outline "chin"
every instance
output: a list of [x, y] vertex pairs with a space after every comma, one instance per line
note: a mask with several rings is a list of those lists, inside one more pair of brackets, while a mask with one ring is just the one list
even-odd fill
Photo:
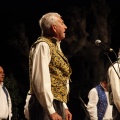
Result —
[[65, 37], [65, 35], [63, 35], [62, 38], [63, 40]]

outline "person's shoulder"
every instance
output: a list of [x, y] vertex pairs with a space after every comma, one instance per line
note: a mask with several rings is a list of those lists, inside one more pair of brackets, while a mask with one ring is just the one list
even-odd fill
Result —
[[88, 97], [93, 96], [97, 96], [98, 94], [96, 88], [95, 87], [91, 89], [88, 94]]
[[93, 88], [89, 91], [89, 93], [93, 92], [96, 93], [97, 91], [95, 87]]
[[8, 91], [7, 87], [3, 84], [2, 87]]
[[[116, 62], [113, 62], [113, 66], [114, 65], [118, 64], [118, 61], [114, 61]], [[111, 66], [112, 66], [112, 65], [111, 64]]]
[[38, 37], [37, 41], [39, 42], [44, 41], [45, 42], [50, 41], [51, 38], [43, 36], [39, 36], [41, 37]]
[[42, 37], [38, 37], [37, 41], [36, 41], [33, 43], [31, 48], [35, 47], [34, 46], [38, 47], [39, 45], [39, 47], [42, 46], [48, 46], [47, 41], [46, 43], [46, 38]]
[[118, 63], [120, 66], [120, 63], [117, 61], [113, 62], [113, 64], [108, 68], [113, 68], [113, 66], [116, 67], [118, 67]]
[[37, 44], [42, 41], [43, 41], [43, 37], [39, 36], [36, 41], [33, 42], [31, 46], [31, 48], [35, 46], [37, 45], [35, 44]]

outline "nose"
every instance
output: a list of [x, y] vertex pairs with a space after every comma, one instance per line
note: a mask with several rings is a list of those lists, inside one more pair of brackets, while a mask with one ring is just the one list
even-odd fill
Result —
[[65, 29], [67, 29], [67, 26], [65, 24]]

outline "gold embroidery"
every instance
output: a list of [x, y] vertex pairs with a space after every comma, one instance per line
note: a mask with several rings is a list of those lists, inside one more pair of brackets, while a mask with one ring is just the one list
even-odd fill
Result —
[[[33, 46], [38, 43], [43, 41], [47, 43], [49, 45], [50, 49], [51, 57], [51, 61], [49, 65], [51, 77], [51, 86], [52, 92], [54, 96], [54, 98], [58, 100], [63, 102], [67, 102], [67, 80], [70, 79], [70, 74], [71, 76], [72, 71], [69, 64], [67, 59], [62, 52], [59, 51], [57, 46], [56, 41], [54, 38], [49, 39], [44, 37], [40, 37], [33, 45]], [[32, 60], [30, 63], [30, 69], [31, 67]], [[30, 75], [31, 73], [31, 69], [28, 70], [30, 70]], [[30, 58], [32, 57], [30, 53]], [[32, 87], [32, 83], [30, 83], [31, 85]], [[33, 59], [29, 59], [31, 60]]]

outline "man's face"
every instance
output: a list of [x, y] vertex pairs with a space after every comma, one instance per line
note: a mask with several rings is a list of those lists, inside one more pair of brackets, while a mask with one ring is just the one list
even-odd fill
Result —
[[3, 83], [5, 75], [4, 72], [3, 68], [0, 66], [0, 85], [2, 81]]
[[60, 41], [65, 38], [65, 32], [67, 28], [67, 26], [65, 25], [63, 20], [59, 17], [58, 16], [57, 21], [55, 26], [55, 30], [56, 36], [54, 36], [60, 40]]
[[102, 82], [102, 86], [106, 89], [108, 89], [108, 85], [107, 81], [102, 81], [101, 84]]

